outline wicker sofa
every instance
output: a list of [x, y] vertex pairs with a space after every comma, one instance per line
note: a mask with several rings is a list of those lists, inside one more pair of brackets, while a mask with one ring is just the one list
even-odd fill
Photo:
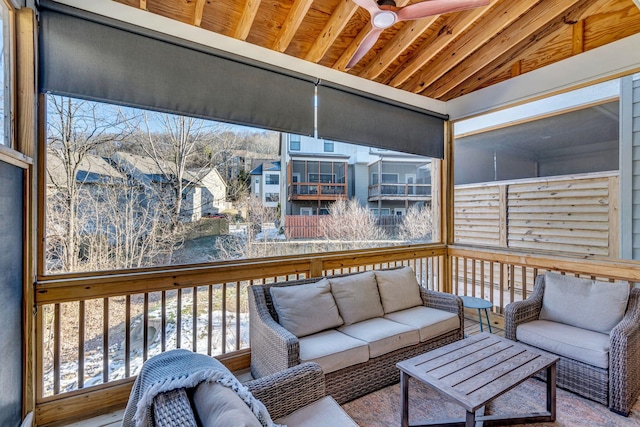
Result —
[[[381, 270], [250, 286], [249, 291], [251, 354], [251, 371], [254, 378], [260, 378], [308, 361], [318, 362], [325, 373], [327, 393], [341, 404], [400, 381], [396, 363], [463, 338], [464, 334], [463, 306], [459, 296], [428, 290], [418, 284], [415, 274], [409, 267], [396, 269]], [[300, 317], [306, 318], [306, 325], [299, 326]], [[283, 306], [293, 311], [288, 313]]]
[[635, 288], [629, 289], [629, 283], [607, 283], [550, 273], [537, 276], [532, 294], [525, 300], [512, 303], [505, 308], [505, 337], [557, 354], [561, 358], [557, 365], [557, 385], [589, 399], [608, 406], [611, 411], [627, 416], [640, 393], [640, 289]]

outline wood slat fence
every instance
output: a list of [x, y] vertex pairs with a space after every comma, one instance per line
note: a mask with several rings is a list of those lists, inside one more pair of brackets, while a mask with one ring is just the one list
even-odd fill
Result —
[[572, 254], [618, 258], [618, 246], [619, 177], [617, 172], [553, 178], [542, 178], [473, 185], [455, 186], [454, 201], [454, 242], [460, 244], [473, 244], [525, 250], [549, 250]]

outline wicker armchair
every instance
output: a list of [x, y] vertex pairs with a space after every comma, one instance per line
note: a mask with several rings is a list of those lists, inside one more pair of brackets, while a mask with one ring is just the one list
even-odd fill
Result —
[[[326, 396], [324, 378], [321, 367], [314, 363], [305, 363], [272, 375], [245, 383], [247, 387], [255, 397], [263, 403], [274, 420], [285, 416]], [[153, 403], [153, 425], [157, 427], [172, 427], [176, 426], [197, 427], [196, 419], [188, 393], [185, 389], [179, 389], [160, 394], [155, 397]]]
[[[464, 315], [461, 299], [451, 294], [433, 291], [420, 287], [420, 291], [423, 305], [457, 314], [459, 319], [459, 328], [415, 345], [403, 348], [333, 372], [325, 373], [327, 394], [332, 396], [338, 403], [342, 404], [398, 382], [400, 377], [396, 363], [464, 338]], [[249, 289], [250, 328], [251, 346], [251, 371], [254, 379], [298, 365], [300, 350], [298, 338], [278, 323], [277, 316], [269, 289], [274, 286], [292, 286], [318, 282], [319, 278], [311, 278], [263, 285], [253, 285]]]
[[[627, 416], [640, 393], [640, 289], [634, 287], [630, 293], [626, 312], [623, 318], [610, 332], [609, 366], [607, 370], [559, 355], [560, 359], [557, 365], [557, 385], [589, 399], [608, 406], [611, 411]], [[512, 303], [505, 308], [505, 338], [517, 341], [516, 333], [518, 326], [538, 319], [542, 307], [545, 288], [545, 275], [538, 275], [536, 280], [534, 289], [530, 297], [525, 300]]]

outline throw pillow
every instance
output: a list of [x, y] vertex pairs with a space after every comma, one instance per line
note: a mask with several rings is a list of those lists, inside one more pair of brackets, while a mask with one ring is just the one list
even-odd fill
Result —
[[420, 294], [419, 287], [414, 271], [411, 267], [404, 267], [399, 269], [375, 271], [376, 278], [383, 308], [385, 313], [390, 313], [413, 307], [419, 306], [423, 304]]
[[614, 326], [620, 322], [625, 313], [630, 292], [629, 282], [610, 283], [547, 272], [545, 276], [545, 286], [542, 309], [539, 316], [539, 320], [549, 320], [597, 332], [608, 334]]
[[383, 317], [384, 311], [381, 302], [375, 275], [373, 271], [371, 271], [340, 277], [330, 278], [331, 290], [345, 325], [350, 325], [358, 322], [376, 317]]
[[231, 389], [217, 382], [211, 383], [202, 383], [197, 387], [193, 397], [194, 406], [200, 421], [200, 425], [204, 427], [216, 427], [220, 426], [231, 427], [262, 427], [261, 423], [252, 412], [248, 405]]
[[301, 337], [341, 326], [344, 322], [340, 315], [334, 299], [329, 281], [324, 278], [315, 283], [291, 286], [272, 286], [270, 290], [275, 310], [278, 316], [278, 320], [281, 325], [296, 336]]

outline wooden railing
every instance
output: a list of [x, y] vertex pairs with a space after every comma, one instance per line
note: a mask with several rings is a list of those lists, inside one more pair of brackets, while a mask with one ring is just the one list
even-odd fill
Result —
[[489, 300], [493, 303], [493, 312], [502, 313], [507, 304], [524, 299], [532, 293], [536, 275], [551, 271], [604, 281], [628, 281], [632, 283], [640, 282], [640, 269], [637, 262], [630, 262], [575, 258], [560, 255], [527, 253], [518, 251], [458, 246], [448, 246], [448, 263], [450, 267], [450, 292], [454, 294], [473, 296]]
[[411, 246], [294, 257], [220, 263], [216, 265], [203, 265], [180, 268], [150, 269], [128, 273], [116, 272], [91, 276], [78, 274], [44, 278], [36, 284], [37, 326], [36, 393], [37, 397], [36, 421], [39, 425], [103, 412], [109, 408], [122, 408], [127, 400], [133, 379], [143, 362], [155, 354], [174, 348], [184, 348], [218, 357], [233, 370], [248, 368], [250, 355], [248, 329], [247, 287], [254, 284], [405, 265], [412, 265], [420, 282], [431, 289], [440, 289], [446, 249], [441, 245], [417, 245]]
[[423, 199], [431, 197], [431, 184], [386, 184], [378, 184], [370, 185], [368, 191], [368, 198], [384, 198], [386, 197], [393, 198], [400, 196], [409, 200], [416, 199]]

